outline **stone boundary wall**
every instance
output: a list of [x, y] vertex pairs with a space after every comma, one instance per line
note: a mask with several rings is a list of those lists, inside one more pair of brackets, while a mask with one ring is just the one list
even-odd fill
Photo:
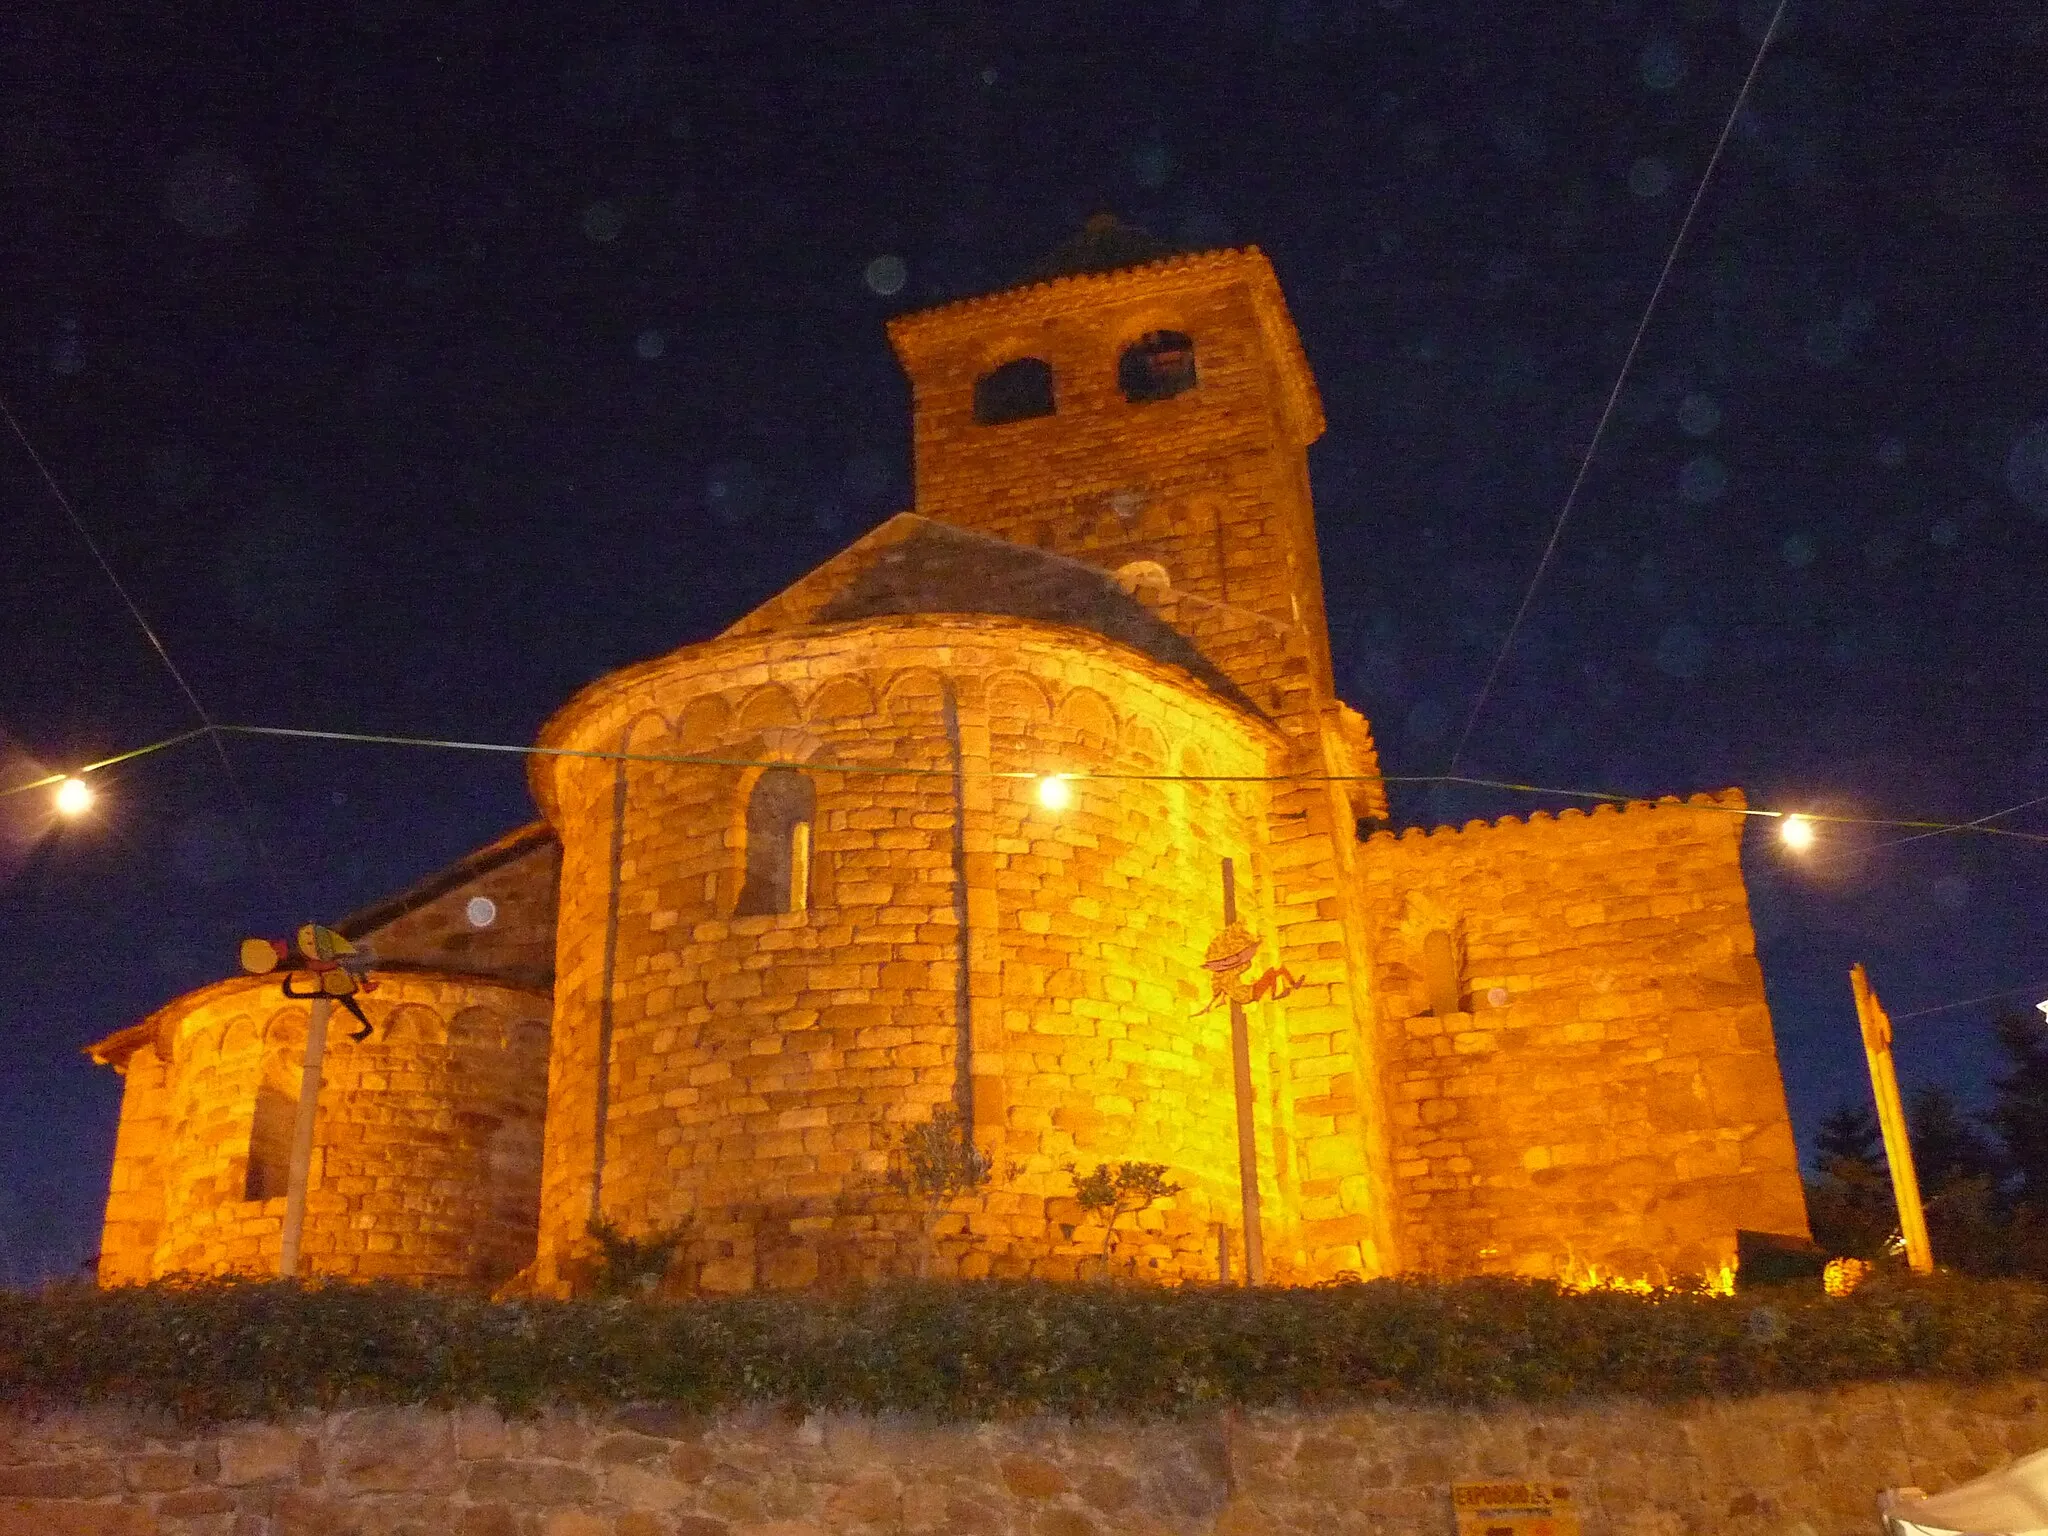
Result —
[[1453, 1532], [1449, 1485], [1454, 1481], [1540, 1478], [1574, 1485], [1588, 1536], [1871, 1536], [1877, 1489], [1909, 1483], [1940, 1491], [2048, 1443], [2048, 1380], [1971, 1385], [1913, 1383], [1670, 1404], [1626, 1399], [1480, 1410], [1393, 1407], [1316, 1414], [1294, 1411], [1228, 1413], [1177, 1423], [1027, 1421], [970, 1426], [834, 1415], [798, 1419], [764, 1409], [700, 1419], [654, 1407], [594, 1415], [562, 1410], [511, 1423], [489, 1408], [365, 1410], [187, 1432], [116, 1409], [0, 1417], [0, 1536], [817, 1536], [979, 1532], [991, 1536], [1336, 1536]]

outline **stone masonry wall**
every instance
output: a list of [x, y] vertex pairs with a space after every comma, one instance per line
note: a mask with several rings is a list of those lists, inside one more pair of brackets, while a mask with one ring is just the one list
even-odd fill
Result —
[[1028, 1421], [974, 1425], [829, 1415], [794, 1420], [767, 1410], [694, 1418], [663, 1409], [551, 1413], [510, 1423], [489, 1408], [368, 1410], [188, 1431], [116, 1409], [0, 1418], [0, 1536], [781, 1536], [1452, 1536], [1451, 1482], [1539, 1479], [1573, 1486], [1589, 1536], [1864, 1536], [1876, 1530], [1876, 1492], [1905, 1484], [1940, 1492], [2048, 1443], [2048, 1382], [2021, 1380], [1983, 1385], [1907, 1384], [1681, 1403], [1610, 1400], [1535, 1408], [1385, 1408], [1347, 1412], [1258, 1411], [1167, 1423]]
[[[1391, 1177], [1363, 919], [1350, 899], [1355, 817], [1385, 813], [1378, 786], [1335, 787], [1317, 780], [1375, 771], [1368, 730], [1342, 722], [1332, 689], [1325, 610], [1306, 452], [1324, 425], [1315, 387], [1270, 264], [1256, 249], [1184, 256], [1117, 272], [1071, 276], [896, 319], [890, 336], [912, 382], [918, 513], [1115, 570], [1149, 561], [1167, 572], [1166, 588], [1130, 578], [1150, 609], [1194, 644], [1293, 740], [1272, 771], [1302, 776], [1272, 792], [1264, 809], [1272, 855], [1263, 887], [1273, 957], [1310, 982], [1293, 999], [1252, 1009], [1270, 1035], [1259, 1064], [1277, 1137], [1262, 1160], [1277, 1163], [1290, 1200], [1285, 1241], [1270, 1245], [1276, 1274], [1384, 1273], [1403, 1262], [1384, 1195]], [[1127, 343], [1160, 328], [1186, 332], [1195, 346], [1196, 386], [1169, 400], [1134, 403], [1122, 397], [1116, 365]], [[974, 381], [991, 367], [1024, 355], [1044, 360], [1054, 373], [1055, 415], [993, 426], [973, 420]]]
[[[516, 830], [398, 896], [355, 915], [340, 926], [348, 936], [368, 945], [380, 967], [454, 972], [488, 978], [527, 988], [545, 988], [553, 984], [560, 847], [543, 823]], [[485, 897], [495, 909], [487, 922], [479, 923], [468, 912], [472, 900]]]
[[[1805, 1235], [1803, 1195], [1739, 864], [1742, 798], [1735, 793], [1531, 817], [1432, 833], [1376, 834], [1358, 850], [1362, 885], [1378, 934], [1374, 947], [1404, 1249], [1409, 1267], [1440, 1274], [1487, 1272], [1656, 1279], [1716, 1272], [1733, 1261], [1736, 1228]], [[1423, 951], [1432, 930], [1452, 935], [1458, 1007], [1440, 1017], [1430, 1008]]]
[[[1238, 858], [1247, 916], [1260, 907], [1258, 784], [1227, 791], [1127, 777], [1182, 769], [1260, 775], [1277, 740], [1267, 726], [1119, 647], [1015, 620], [891, 619], [705, 645], [599, 685], [549, 727], [550, 745], [615, 745], [630, 724], [633, 750], [796, 764], [816, 789], [814, 873], [807, 911], [733, 916], [746, 856], [744, 807], [760, 769], [629, 764], [619, 850], [616, 936], [608, 944], [616, 770], [593, 759], [548, 758], [538, 787], [566, 849], [539, 1286], [571, 1285], [594, 1170], [600, 1044], [610, 1018], [601, 1209], [634, 1233], [688, 1223], [684, 1281], [714, 1291], [906, 1272], [927, 1261], [915, 1208], [885, 1185], [895, 1139], [947, 1103], [970, 1109], [977, 1142], [998, 1161], [997, 1184], [941, 1221], [938, 1262], [947, 1272], [1072, 1276], [1100, 1250], [1100, 1228], [1079, 1212], [1064, 1164], [1129, 1159], [1167, 1163], [1186, 1190], [1121, 1242], [1117, 1263], [1155, 1276], [1215, 1277], [1219, 1242], [1242, 1249], [1227, 1013], [1204, 1002], [1203, 949], [1221, 923], [1219, 857]], [[1055, 814], [1035, 803], [1036, 774], [1112, 774], [1073, 781], [1074, 805]], [[1264, 1135], [1278, 1138], [1268, 1050], [1256, 1060]], [[1280, 1157], [1263, 1159], [1271, 1222], [1288, 1220]], [[952, 688], [963, 772], [956, 802], [945, 714]]]
[[[546, 996], [464, 978], [386, 972], [363, 1002], [375, 1032], [364, 1042], [350, 1040], [354, 1019], [337, 1007], [330, 1021], [302, 1250], [311, 1273], [486, 1283], [507, 1278], [531, 1257], [539, 1170], [547, 1032]], [[100, 1275], [104, 1283], [134, 1283], [170, 1274], [275, 1273], [285, 1201], [282, 1195], [248, 1200], [251, 1156], [259, 1156], [258, 1101], [265, 1087], [294, 1109], [303, 1061], [308, 1006], [283, 1000], [275, 977], [243, 977], [192, 993], [160, 1013], [121, 1065], [128, 1079], [112, 1177]]]

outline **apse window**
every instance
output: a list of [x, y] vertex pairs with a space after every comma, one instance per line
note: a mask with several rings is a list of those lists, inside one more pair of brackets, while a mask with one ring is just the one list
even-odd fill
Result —
[[808, 909], [811, 882], [812, 840], [815, 812], [815, 790], [809, 778], [797, 769], [779, 767], [766, 770], [757, 780], [748, 800], [745, 827], [746, 876], [733, 915], [742, 916], [801, 912]]
[[1052, 370], [1048, 364], [1038, 358], [1019, 358], [998, 367], [980, 377], [975, 383], [973, 403], [975, 422], [980, 425], [989, 426], [1054, 415], [1055, 411]]
[[1126, 347], [1120, 357], [1118, 373], [1120, 389], [1128, 402], [1137, 403], [1164, 401], [1194, 388], [1197, 381], [1194, 344], [1191, 337], [1178, 331], [1164, 330], [1148, 333]]
[[243, 1198], [248, 1201], [261, 1201], [284, 1197], [288, 1191], [290, 1160], [297, 1116], [297, 1099], [280, 1087], [266, 1082], [258, 1090], [250, 1139]]

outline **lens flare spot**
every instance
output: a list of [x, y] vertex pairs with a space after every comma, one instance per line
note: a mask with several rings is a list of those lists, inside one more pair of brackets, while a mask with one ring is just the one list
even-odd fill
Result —
[[1658, 157], [1646, 156], [1637, 159], [1632, 165], [1628, 177], [1629, 189], [1636, 198], [1647, 200], [1662, 196], [1670, 187], [1673, 177], [1669, 166]]
[[873, 258], [864, 269], [863, 282], [870, 291], [879, 297], [891, 297], [902, 290], [907, 280], [907, 265], [901, 257], [890, 253]]

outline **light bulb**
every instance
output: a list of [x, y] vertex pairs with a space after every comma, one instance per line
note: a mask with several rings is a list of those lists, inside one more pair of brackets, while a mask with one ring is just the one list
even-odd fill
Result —
[[1786, 847], [1796, 852], [1804, 852], [1813, 846], [1816, 835], [1814, 825], [1810, 818], [1795, 813], [1786, 815], [1782, 818], [1780, 830], [1781, 839]]
[[1037, 796], [1040, 804], [1047, 809], [1056, 811], [1065, 809], [1071, 804], [1072, 794], [1066, 775], [1052, 774], [1043, 777], [1038, 781]]
[[83, 780], [73, 777], [64, 780], [56, 787], [54, 798], [55, 807], [60, 814], [66, 817], [78, 817], [90, 810], [95, 800], [94, 790]]

